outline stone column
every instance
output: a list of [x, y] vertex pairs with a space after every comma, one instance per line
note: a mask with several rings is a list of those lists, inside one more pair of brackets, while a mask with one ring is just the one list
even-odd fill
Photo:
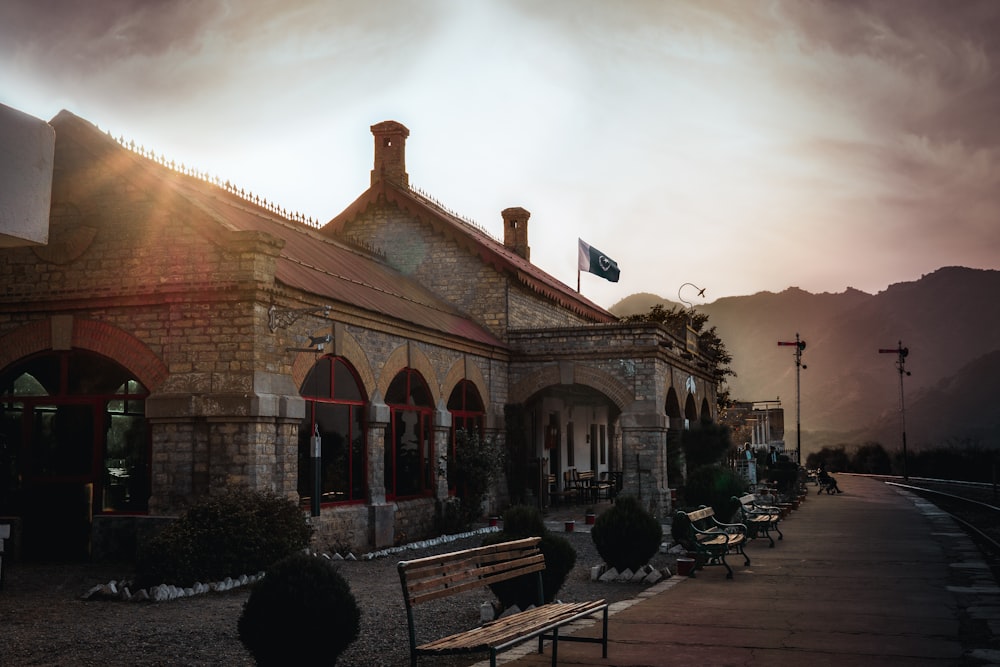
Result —
[[385, 436], [391, 413], [389, 407], [378, 397], [374, 397], [369, 404], [368, 421], [368, 461], [367, 480], [369, 511], [368, 523], [369, 527], [369, 542], [374, 549], [380, 549], [393, 545], [395, 534], [395, 505], [386, 502], [385, 477]]
[[667, 478], [666, 447], [667, 420], [665, 415], [649, 412], [622, 413], [621, 421], [622, 431], [623, 494], [635, 496], [644, 507], [660, 519], [664, 518], [670, 509], [669, 491]]
[[448, 459], [451, 454], [450, 442], [452, 418], [443, 399], [438, 404], [434, 414], [432, 450], [430, 454], [431, 463], [433, 467], [432, 476], [434, 483], [434, 493], [436, 500], [443, 501], [449, 497], [449, 492], [447, 474]]

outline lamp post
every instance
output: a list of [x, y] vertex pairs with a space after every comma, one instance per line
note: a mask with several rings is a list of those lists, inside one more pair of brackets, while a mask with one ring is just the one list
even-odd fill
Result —
[[897, 359], [895, 364], [899, 374], [900, 416], [902, 442], [903, 464], [903, 474], [904, 480], [908, 480], [907, 467], [907, 451], [905, 417], [904, 386], [903, 379], [904, 375], [909, 376], [910, 372], [905, 370], [905, 360], [909, 352], [907, 348], [899, 341], [896, 348], [892, 349], [886, 348], [880, 348], [878, 353], [885, 354], [897, 354]]
[[800, 339], [799, 333], [796, 333], [795, 341], [778, 341], [777, 346], [794, 346], [795, 365], [796, 369], [796, 418], [797, 434], [796, 457], [796, 463], [801, 466], [801, 423], [800, 419], [801, 411], [800, 370], [808, 367], [801, 362], [802, 353], [806, 346], [806, 342]]

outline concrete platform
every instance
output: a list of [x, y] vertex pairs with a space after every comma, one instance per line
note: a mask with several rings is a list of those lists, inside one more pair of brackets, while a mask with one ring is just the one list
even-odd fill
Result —
[[[950, 518], [915, 496], [875, 479], [838, 475], [843, 494], [817, 496], [814, 487], [806, 502], [781, 524], [785, 537], [772, 549], [761, 539], [746, 547], [753, 563], [745, 568], [742, 557], [731, 557], [735, 578], [727, 581], [724, 568], [714, 566], [697, 572], [694, 578], [675, 576], [647, 590], [639, 599], [615, 605], [609, 623], [609, 658], [601, 659], [599, 646], [562, 642], [559, 646], [559, 665], [630, 666], [686, 665], [793, 666], [860, 665], [897, 666], [1000, 664], [1000, 645], [992, 639], [1000, 634], [1000, 589], [977, 548]], [[551, 665], [550, 645], [541, 656], [529, 644], [501, 656], [501, 662], [521, 667]], [[590, 622], [576, 631], [594, 636], [599, 628]]]

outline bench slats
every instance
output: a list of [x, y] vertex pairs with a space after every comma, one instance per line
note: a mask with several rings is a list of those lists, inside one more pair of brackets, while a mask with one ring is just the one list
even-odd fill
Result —
[[427, 578], [412, 583], [406, 582], [411, 604], [417, 604], [457, 593], [480, 588], [498, 582], [528, 574], [545, 570], [544, 556], [540, 555], [499, 564], [495, 566], [480, 567], [473, 570], [467, 570], [442, 576], [437, 579]]
[[576, 603], [552, 603], [517, 613], [485, 624], [479, 627], [426, 643], [417, 648], [422, 652], [467, 652], [484, 651], [492, 647], [500, 649], [512, 642], [517, 643], [549, 631], [575, 619], [584, 617], [602, 609], [604, 605], [604, 600]]

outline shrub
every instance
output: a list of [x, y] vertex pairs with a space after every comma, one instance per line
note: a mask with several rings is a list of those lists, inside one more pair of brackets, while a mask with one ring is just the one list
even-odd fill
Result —
[[348, 584], [333, 564], [324, 558], [298, 553], [285, 558], [268, 568], [264, 578], [255, 584], [238, 620], [238, 637], [260, 666], [319, 663], [334, 665], [342, 652], [357, 638], [360, 628], [360, 611]]
[[[513, 506], [503, 514], [504, 531], [487, 535], [482, 544], [487, 545], [534, 536], [541, 537], [539, 548], [545, 559], [546, 567], [542, 574], [543, 598], [545, 603], [552, 602], [576, 563], [576, 551], [567, 539], [547, 530], [540, 512], [531, 506]], [[522, 609], [538, 603], [537, 576], [532, 574], [489, 585], [499, 602], [501, 611], [515, 604]]]
[[301, 509], [290, 499], [271, 493], [240, 488], [222, 495], [207, 498], [190, 507], [182, 516], [151, 538], [140, 544], [137, 565], [137, 584], [141, 587], [163, 583], [187, 587], [197, 581], [212, 581], [262, 571], [279, 560], [308, 546], [313, 531]]
[[534, 507], [526, 505], [515, 505], [507, 509], [503, 514], [504, 534], [515, 536], [510, 539], [544, 535], [547, 531], [542, 515], [539, 510]]
[[504, 467], [504, 450], [496, 440], [491, 438], [485, 439], [481, 438], [478, 432], [461, 429], [456, 432], [454, 457], [449, 457], [447, 471], [450, 486], [455, 488], [460, 503], [457, 517], [441, 516], [442, 523], [446, 528], [457, 520], [457, 528], [466, 529], [475, 521], [481, 518], [483, 504], [491, 488], [499, 479]]
[[627, 569], [634, 571], [644, 566], [659, 548], [663, 537], [662, 526], [632, 495], [618, 496], [614, 505], [597, 518], [592, 528], [591, 537], [599, 554], [608, 565], [620, 571]]
[[742, 478], [729, 468], [716, 465], [706, 465], [694, 469], [689, 475], [684, 490], [685, 499], [689, 506], [698, 507], [702, 505], [711, 506], [720, 521], [725, 521], [734, 514], [736, 508], [732, 498], [745, 494], [746, 484]]

